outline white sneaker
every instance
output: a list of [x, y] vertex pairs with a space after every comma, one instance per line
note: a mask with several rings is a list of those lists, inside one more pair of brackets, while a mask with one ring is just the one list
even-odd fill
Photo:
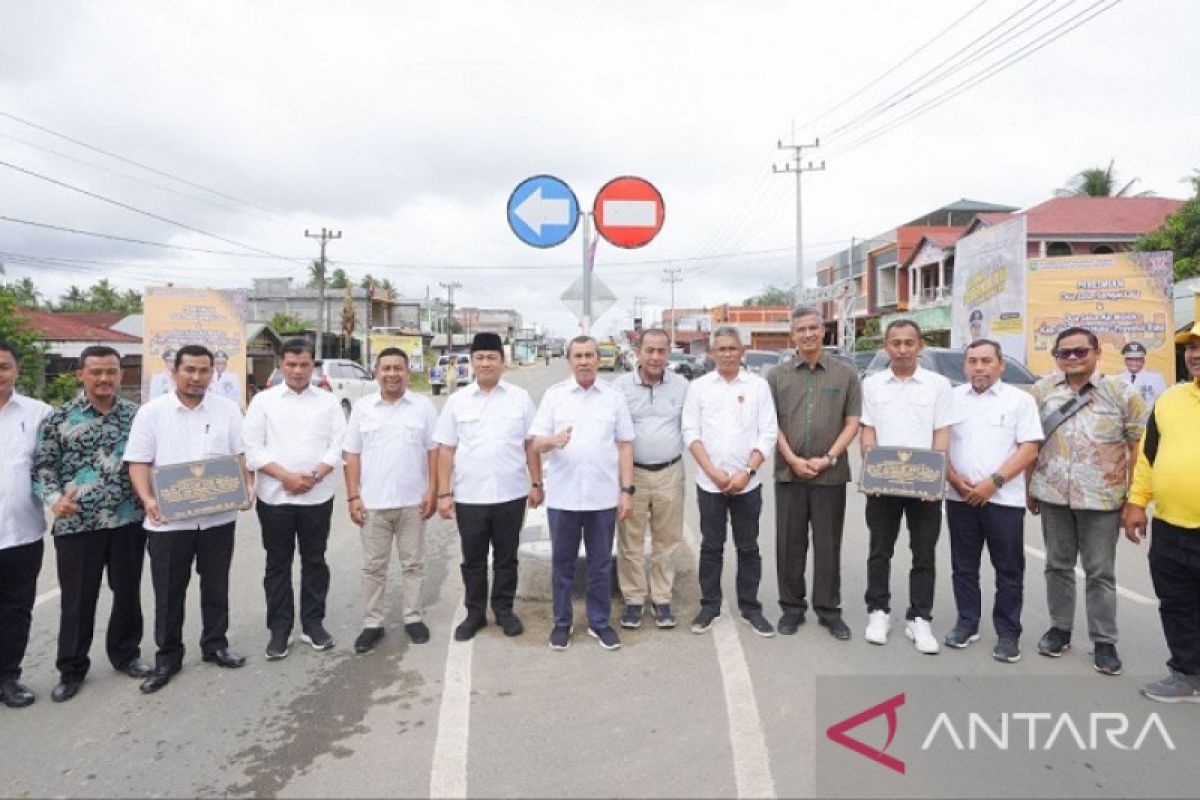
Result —
[[869, 613], [868, 624], [865, 631], [864, 637], [868, 642], [878, 645], [886, 645], [891, 625], [890, 615], [885, 611], [881, 610], [877, 610]]
[[926, 654], [938, 654], [940, 646], [932, 631], [929, 621], [919, 617], [907, 622], [905, 632], [908, 639], [912, 641], [919, 652]]

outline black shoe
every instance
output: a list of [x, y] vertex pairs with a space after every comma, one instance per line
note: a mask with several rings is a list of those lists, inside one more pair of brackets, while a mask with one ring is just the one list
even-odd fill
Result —
[[798, 632], [799, 627], [805, 622], [805, 616], [803, 613], [791, 612], [785, 612], [781, 617], [778, 623], [778, 633], [785, 635], [793, 635]]
[[993, 658], [999, 661], [1010, 663], [1015, 663], [1021, 659], [1019, 643], [1016, 638], [1007, 637], [1003, 637], [998, 640], [993, 650]]
[[573, 626], [557, 625], [552, 630], [549, 639], [549, 648], [556, 650], [564, 650], [570, 646], [571, 637], [573, 632]]
[[146, 679], [139, 685], [139, 691], [144, 694], [152, 694], [158, 691], [167, 685], [173, 676], [179, 671], [178, 668], [156, 667]]
[[0, 683], [0, 702], [11, 708], [21, 708], [31, 705], [36, 699], [34, 693], [25, 686], [14, 679]]
[[1070, 648], [1071, 636], [1071, 631], [1052, 627], [1040, 638], [1037, 647], [1040, 654], [1051, 657], [1060, 657]]
[[700, 611], [694, 619], [691, 625], [691, 632], [695, 634], [701, 634], [706, 633], [717, 619], [721, 616], [719, 607], [701, 607]]
[[362, 630], [354, 642], [354, 649], [356, 653], [363, 654], [371, 652], [379, 641], [384, 637], [385, 633], [383, 627], [369, 627]]
[[634, 629], [641, 627], [644, 607], [642, 604], [626, 604], [620, 619], [620, 624], [621, 628]]
[[80, 691], [82, 680], [69, 679], [64, 678], [52, 689], [51, 700], [57, 703], [65, 702], [75, 697]]
[[290, 651], [291, 637], [289, 632], [283, 631], [273, 631], [265, 652], [265, 656], [268, 661], [280, 660], [287, 657]]
[[497, 617], [497, 622], [502, 629], [505, 636], [513, 637], [521, 635], [524, 631], [523, 622], [514, 614], [510, 613], [505, 615]]
[[596, 628], [589, 626], [588, 631], [589, 635], [597, 640], [599, 645], [604, 649], [609, 650], [615, 650], [621, 648], [621, 642], [617, 633], [612, 627], [607, 625], [602, 628]]
[[764, 616], [761, 611], [751, 611], [742, 614], [742, 618], [757, 634], [766, 638], [770, 638], [776, 635], [775, 629]]
[[213, 663], [220, 667], [232, 669], [243, 667], [246, 661], [245, 657], [226, 649], [221, 649], [205, 655], [201, 658], [204, 662]]
[[318, 622], [310, 625], [300, 636], [301, 641], [310, 645], [314, 650], [323, 651], [328, 650], [333, 648], [335, 644], [333, 637], [324, 629], [322, 624]]
[[840, 616], [827, 618], [819, 617], [817, 622], [822, 626], [827, 628], [831, 636], [840, 641], [846, 641], [850, 640], [852, 636], [850, 628]]
[[1116, 676], [1122, 672], [1122, 663], [1118, 655], [1114, 643], [1096, 643], [1094, 650], [1094, 668], [1098, 673]]
[[956, 624], [951, 631], [947, 633], [943, 640], [944, 644], [955, 649], [964, 649], [970, 644], [979, 640], [980, 636], [977, 629], [968, 628], [961, 624]]
[[405, 631], [411, 641], [415, 644], [420, 644], [427, 643], [430, 638], [430, 632], [427, 626], [421, 620], [413, 623], [409, 623], [404, 626]]
[[149, 676], [153, 669], [150, 665], [138, 658], [131, 659], [119, 667], [115, 667], [117, 671], [133, 678], [143, 679]]
[[486, 627], [487, 623], [486, 618], [468, 616], [464, 621], [457, 626], [454, 633], [454, 640], [462, 642], [471, 640], [480, 629]]

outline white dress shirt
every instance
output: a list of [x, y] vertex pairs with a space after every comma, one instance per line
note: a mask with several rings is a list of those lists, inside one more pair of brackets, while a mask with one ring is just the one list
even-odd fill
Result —
[[[124, 454], [123, 461], [163, 466], [243, 453], [242, 418], [239, 404], [222, 397], [207, 394], [193, 410], [181, 403], [175, 391], [148, 402], [139, 409], [134, 419]], [[143, 524], [145, 529], [152, 532], [207, 529], [236, 521], [237, 511], [231, 511], [157, 525], [147, 515]]]
[[438, 448], [433, 436], [438, 416], [431, 401], [424, 396], [406, 390], [398, 400], [388, 403], [379, 391], [365, 396], [355, 403], [346, 428], [343, 444], [344, 453], [360, 454], [360, 494], [364, 505], [369, 511], [418, 506], [429, 489], [428, 453]]
[[43, 402], [19, 395], [14, 392], [0, 411], [0, 550], [33, 543], [41, 539], [47, 527], [42, 505], [33, 495], [31, 485], [31, 466], [41, 421], [51, 413], [51, 408]]
[[[959, 421], [951, 426], [950, 462], [956, 472], [972, 484], [977, 484], [989, 478], [1023, 443], [1043, 441], [1044, 436], [1036, 401], [1026, 392], [999, 381], [982, 393], [976, 392], [969, 383], [954, 387], [952, 393], [957, 404]], [[1025, 508], [1025, 473], [1022, 469], [1017, 476], [1008, 481], [991, 496], [990, 503]], [[948, 499], [962, 501], [961, 497], [952, 487], [947, 486]]]
[[890, 368], [862, 380], [863, 405], [860, 424], [874, 427], [878, 446], [932, 449], [934, 431], [951, 425], [959, 420], [950, 382], [943, 376], [919, 366], [913, 375], [905, 379], [898, 378]]
[[1152, 406], [1157, 397], [1168, 388], [1162, 374], [1144, 369], [1138, 373], [1131, 373], [1126, 370], [1114, 376], [1117, 380], [1130, 385], [1143, 396], [1148, 406]]
[[241, 384], [236, 375], [227, 370], [225, 372], [213, 375], [208, 391], [238, 402], [240, 403], [242, 396]]
[[525, 444], [536, 411], [528, 391], [501, 379], [491, 391], [485, 391], [476, 383], [469, 384], [448, 397], [436, 426], [434, 438], [438, 444], [456, 448], [453, 469], [453, 492], [455, 501], [470, 504], [499, 504], [528, 496], [530, 489]]
[[[682, 429], [685, 446], [689, 448], [696, 440], [702, 443], [714, 467], [732, 474], [749, 469], [750, 454], [757, 449], [765, 462], [775, 452], [778, 430], [778, 420], [769, 386], [763, 377], [742, 370], [731, 380], [726, 380], [715, 370], [693, 381], [689, 386], [682, 415]], [[701, 469], [696, 469], [697, 486], [710, 493], [717, 493], [721, 491]], [[752, 475], [742, 493], [751, 492], [762, 484], [761, 474]]]
[[623, 393], [606, 382], [597, 380], [586, 390], [572, 378], [546, 389], [529, 433], [533, 436], [553, 436], [568, 427], [572, 428], [569, 442], [565, 448], [551, 450], [547, 458], [546, 489], [546, 504], [548, 508], [572, 511], [589, 511], [616, 508], [620, 495], [620, 484], [618, 442], [633, 442], [635, 430]]
[[287, 493], [281, 481], [260, 471], [263, 466], [274, 463], [291, 472], [310, 474], [321, 462], [336, 470], [341, 464], [341, 454], [346, 420], [337, 398], [331, 392], [310, 386], [298, 394], [283, 383], [255, 395], [247, 410], [244, 429], [247, 469], [258, 472], [256, 491], [258, 499], [271, 505], [318, 505], [331, 499], [334, 494], [336, 476], [332, 473], [315, 485], [310, 491], [297, 495]]

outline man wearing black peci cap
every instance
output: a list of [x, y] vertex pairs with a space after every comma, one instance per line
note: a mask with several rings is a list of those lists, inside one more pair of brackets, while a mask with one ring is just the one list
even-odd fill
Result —
[[1118, 381], [1129, 384], [1142, 395], [1146, 402], [1147, 406], [1152, 406], [1155, 400], [1166, 388], [1166, 382], [1160, 374], [1152, 371], [1144, 370], [1147, 356], [1147, 349], [1141, 342], [1131, 341], [1123, 346], [1121, 352], [1126, 368], [1124, 372], [1119, 373], [1115, 376]]
[[492, 553], [493, 581], [490, 599], [496, 621], [508, 637], [523, 633], [523, 625], [512, 609], [517, 585], [517, 550], [526, 507], [537, 507], [543, 499], [540, 457], [532, 450], [528, 433], [536, 410], [527, 391], [501, 379], [504, 366], [504, 346], [498, 334], [476, 333], [469, 350], [476, 381], [448, 397], [433, 435], [439, 446], [437, 511], [444, 518], [456, 518], [462, 545], [461, 569], [465, 593], [466, 617], [455, 629], [456, 641], [468, 641], [487, 624], [488, 586], [487, 558], [490, 545]]

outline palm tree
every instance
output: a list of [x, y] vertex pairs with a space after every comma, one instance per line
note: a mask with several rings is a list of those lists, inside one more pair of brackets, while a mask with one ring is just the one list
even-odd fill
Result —
[[1071, 178], [1066, 186], [1056, 190], [1055, 196], [1098, 197], [1145, 197], [1154, 195], [1153, 191], [1144, 191], [1130, 195], [1130, 190], [1141, 179], [1135, 178], [1130, 180], [1118, 189], [1116, 188], [1119, 182], [1114, 170], [1115, 160], [1111, 160], [1107, 168], [1093, 167], [1082, 170]]
[[314, 259], [309, 266], [309, 275], [308, 288], [316, 289], [320, 288], [323, 282], [328, 288], [328, 276], [324, 273], [322, 262]]

